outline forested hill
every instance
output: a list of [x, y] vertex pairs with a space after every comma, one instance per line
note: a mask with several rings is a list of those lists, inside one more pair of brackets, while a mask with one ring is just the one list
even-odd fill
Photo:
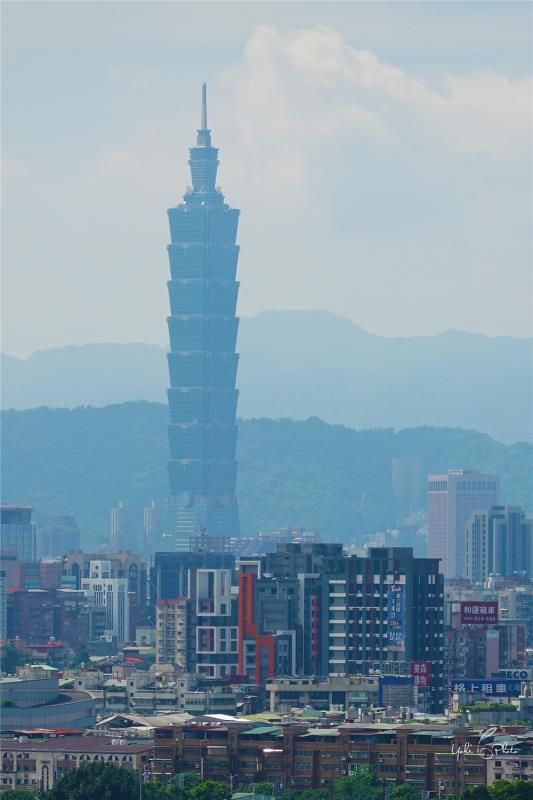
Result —
[[[347, 425], [358, 429], [390, 426], [396, 429], [417, 426], [476, 428], [504, 442], [533, 441], [533, 384], [532, 379], [533, 339], [495, 338], [455, 330], [429, 337], [391, 338], [369, 333], [347, 319], [322, 311], [271, 311], [241, 320], [239, 328], [239, 413], [243, 418], [272, 417], [303, 419], [316, 415], [330, 423]], [[45, 405], [54, 407], [99, 406], [130, 401], [165, 402], [168, 374], [164, 349], [151, 344], [100, 344], [42, 350], [25, 359], [0, 356], [3, 379], [2, 404], [4, 408], [26, 409]]]
[[[240, 421], [238, 457], [240, 462], [238, 488], [243, 534], [293, 525], [321, 531], [324, 537], [348, 540], [391, 525], [401, 508], [392, 495], [391, 458], [403, 456], [421, 456], [425, 473], [460, 467], [479, 468], [502, 475], [502, 502], [521, 504], [533, 511], [533, 444], [503, 445], [476, 431], [425, 427], [400, 430], [384, 429], [358, 431], [312, 418], [305, 421], [258, 419]], [[2, 413], [2, 503], [32, 503], [38, 523], [43, 522], [53, 513], [72, 512], [78, 517], [86, 542], [102, 538], [109, 528], [109, 509], [120, 499], [139, 510], [152, 499], [163, 497], [167, 491], [167, 408], [159, 403], [134, 402], [97, 408], [82, 407], [71, 410], [42, 408], [24, 411], [7, 411]], [[424, 505], [424, 484], [419, 485], [419, 505]]]

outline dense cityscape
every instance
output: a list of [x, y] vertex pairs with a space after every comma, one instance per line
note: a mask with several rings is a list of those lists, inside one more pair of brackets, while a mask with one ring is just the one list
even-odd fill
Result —
[[533, 512], [511, 501], [518, 487], [481, 465], [450, 464], [441, 474], [428, 473], [421, 455], [399, 455], [388, 460], [388, 472], [377, 477], [399, 502], [394, 527], [365, 533], [363, 539], [326, 536], [287, 519], [287, 527], [254, 532], [240, 525], [238, 494], [238, 227], [240, 211], [228, 204], [217, 183], [219, 151], [211, 142], [206, 84], [202, 85], [199, 129], [189, 155], [191, 182], [179, 204], [169, 210], [168, 496], [145, 499], [144, 512], [117, 497], [100, 542], [87, 538], [71, 508], [42, 520], [35, 496], [20, 504], [4, 494], [1, 507], [0, 595], [0, 716], [1, 748], [0, 793], [8, 800], [90, 800], [94, 797], [213, 800], [280, 797], [285, 800], [410, 800], [445, 797], [478, 800], [533, 797]]

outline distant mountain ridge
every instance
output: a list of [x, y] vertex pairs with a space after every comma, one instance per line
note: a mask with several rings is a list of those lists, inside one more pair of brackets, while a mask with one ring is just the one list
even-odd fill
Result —
[[[433, 337], [388, 338], [369, 333], [348, 319], [323, 311], [269, 311], [241, 320], [239, 336], [239, 415], [243, 418], [259, 417], [304, 419], [315, 415], [329, 422], [357, 428], [437, 426], [477, 429], [505, 442], [533, 440], [533, 339], [519, 339], [450, 331]], [[2, 355], [3, 408], [100, 406], [134, 400], [165, 402], [168, 381], [165, 350], [157, 345], [137, 344], [89, 344], [35, 352], [27, 361]]]
[[[325, 538], [363, 543], [365, 534], [389, 528], [412, 505], [425, 507], [425, 475], [457, 467], [476, 468], [502, 475], [501, 502], [519, 504], [533, 513], [533, 445], [525, 443], [505, 445], [475, 431], [423, 427], [395, 432], [390, 429], [357, 431], [313, 418], [305, 421], [258, 419], [240, 421], [237, 453], [239, 464], [237, 489], [243, 535], [254, 535], [257, 530], [270, 531], [279, 527], [300, 526], [319, 531]], [[37, 523], [43, 523], [54, 513], [69, 512], [77, 516], [85, 545], [103, 540], [109, 533], [110, 508], [121, 499], [135, 511], [138, 527], [142, 529], [142, 508], [152, 500], [167, 496], [168, 410], [163, 404], [139, 402], [97, 408], [41, 409], [2, 412], [2, 452], [1, 493], [3, 503], [32, 503]], [[392, 483], [392, 459], [418, 455], [422, 463], [415, 497], [408, 501], [394, 495]]]

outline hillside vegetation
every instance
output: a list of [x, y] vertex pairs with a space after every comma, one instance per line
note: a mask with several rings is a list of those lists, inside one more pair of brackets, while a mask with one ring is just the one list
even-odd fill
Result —
[[[373, 335], [347, 319], [322, 311], [276, 311], [241, 320], [238, 341], [240, 357], [238, 374], [239, 416], [303, 419], [316, 415], [328, 422], [358, 428], [431, 426], [473, 428], [506, 442], [533, 441], [533, 340], [486, 336], [456, 331], [425, 337], [395, 338]], [[2, 356], [3, 387], [2, 408], [26, 409], [44, 405], [54, 407], [99, 406], [138, 400], [165, 402], [168, 374], [164, 348], [133, 342], [129, 344], [93, 344], [40, 351], [25, 360]]]
[[[240, 421], [238, 453], [239, 463], [238, 489], [243, 535], [292, 525], [320, 531], [326, 539], [359, 540], [369, 532], [389, 527], [406, 508], [392, 495], [391, 458], [403, 456], [421, 456], [426, 474], [458, 467], [479, 468], [502, 475], [502, 501], [520, 504], [533, 510], [533, 444], [504, 445], [474, 431], [432, 428], [355, 430], [311, 418], [305, 421], [258, 419]], [[2, 413], [2, 503], [32, 503], [38, 523], [43, 522], [53, 513], [68, 512], [77, 515], [86, 543], [102, 540], [109, 530], [109, 511], [121, 499], [140, 512], [144, 504], [167, 495], [167, 408], [160, 403], [134, 402], [97, 408], [51, 409], [45, 407], [26, 411], [7, 411]], [[419, 506], [425, 504], [422, 481], [417, 496]]]

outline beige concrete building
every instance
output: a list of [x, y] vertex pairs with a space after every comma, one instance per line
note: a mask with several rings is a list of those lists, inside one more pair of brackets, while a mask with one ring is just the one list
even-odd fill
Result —
[[62, 736], [39, 741], [20, 741], [16, 739], [0, 739], [1, 757], [0, 792], [11, 789], [46, 790], [52, 788], [55, 781], [71, 770], [91, 762], [98, 761], [118, 767], [140, 771], [152, 756], [152, 744], [127, 744], [125, 739], [83, 736]]
[[266, 691], [269, 698], [269, 708], [272, 713], [283, 713], [292, 707], [303, 707], [309, 705], [318, 710], [329, 710], [335, 706], [342, 706], [344, 710], [348, 710], [351, 706], [358, 707], [378, 706], [379, 684], [379, 676], [344, 676], [331, 676], [326, 680], [322, 680], [312, 677], [281, 677], [269, 679], [266, 683]]
[[156, 620], [156, 664], [171, 664], [186, 672], [187, 667], [187, 642], [188, 602], [185, 597], [172, 600], [161, 600], [157, 601]]

